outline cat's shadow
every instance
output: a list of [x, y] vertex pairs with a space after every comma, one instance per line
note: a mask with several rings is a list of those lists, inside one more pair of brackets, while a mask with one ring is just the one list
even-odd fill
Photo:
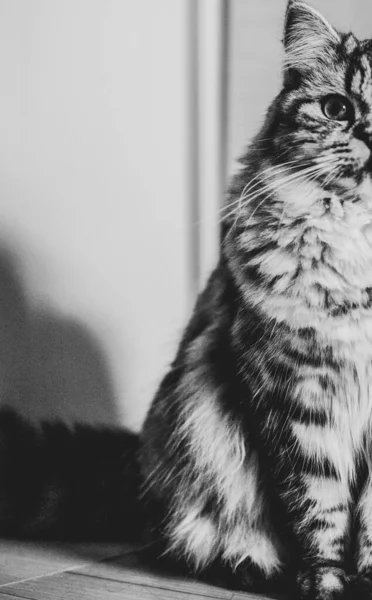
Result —
[[113, 425], [118, 424], [118, 412], [108, 363], [99, 342], [85, 324], [59, 314], [50, 309], [29, 302], [25, 286], [15, 258], [7, 249], [0, 248], [0, 406], [9, 405], [28, 419], [35, 421], [43, 419], [58, 419], [68, 423], [78, 422]]

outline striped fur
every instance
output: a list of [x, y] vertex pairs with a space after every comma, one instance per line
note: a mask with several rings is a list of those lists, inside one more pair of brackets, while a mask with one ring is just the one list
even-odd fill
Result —
[[[283, 88], [269, 109], [264, 126], [243, 157], [241, 171], [233, 180], [223, 213], [220, 261], [198, 301], [175, 358], [161, 385], [146, 418], [138, 449], [131, 439], [127, 448], [134, 466], [138, 456], [142, 484], [140, 500], [149, 529], [165, 555], [184, 562], [195, 572], [209, 572], [214, 567], [232, 574], [239, 587], [266, 586], [293, 578], [299, 598], [309, 600], [335, 600], [339, 598], [372, 598], [372, 180], [372, 42], [336, 32], [315, 9], [295, 0], [288, 5], [284, 38], [285, 52]], [[57, 489], [55, 484], [40, 489], [47, 499], [44, 515], [54, 524], [60, 505], [49, 491]], [[36, 510], [32, 515], [34, 526], [41, 522]], [[136, 490], [135, 476], [129, 489]], [[26, 516], [20, 529], [27, 530]], [[43, 436], [42, 447], [48, 449]]]
[[[302, 2], [291, 1], [287, 10], [284, 43], [286, 48], [283, 89], [271, 105], [265, 124], [242, 160], [243, 168], [233, 181], [224, 211], [220, 262], [200, 298], [176, 358], [148, 414], [143, 433], [142, 471], [146, 481], [146, 497], [161, 507], [157, 529], [165, 539], [167, 551], [186, 560], [196, 570], [221, 560], [246, 582], [274, 580], [295, 571], [300, 598], [332, 600], [356, 593], [372, 599], [372, 481], [371, 465], [372, 381], [372, 42], [359, 42], [354, 36], [337, 33], [316, 10]], [[326, 99], [344, 97], [346, 119], [332, 119], [324, 112]]]

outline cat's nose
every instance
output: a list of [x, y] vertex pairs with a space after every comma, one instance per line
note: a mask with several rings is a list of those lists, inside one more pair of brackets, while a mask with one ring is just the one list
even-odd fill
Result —
[[364, 142], [367, 147], [371, 150], [372, 150], [372, 128], [370, 125], [367, 129], [365, 125], [359, 125], [361, 126], [357, 126], [354, 130], [354, 134], [356, 138]]

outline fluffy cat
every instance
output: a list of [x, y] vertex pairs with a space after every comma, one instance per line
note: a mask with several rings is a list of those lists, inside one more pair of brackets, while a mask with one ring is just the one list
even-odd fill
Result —
[[[3, 507], [0, 527], [8, 533], [62, 533], [86, 511], [85, 533], [104, 522], [126, 539], [128, 523], [139, 530], [144, 517], [160, 551], [187, 564], [195, 572], [204, 572], [216, 565], [234, 575], [237, 586], [247, 588], [293, 579], [296, 597], [307, 600], [372, 599], [372, 157], [372, 40], [359, 41], [351, 34], [340, 34], [310, 5], [294, 0], [287, 7], [284, 37], [285, 58], [282, 90], [269, 108], [264, 125], [244, 156], [242, 169], [234, 179], [225, 205], [219, 263], [199, 298], [176, 357], [151, 406], [139, 440], [129, 434], [73, 433], [47, 425], [38, 433], [13, 415], [4, 415], [1, 423], [0, 484]], [[90, 465], [90, 476], [80, 483], [79, 473]], [[42, 464], [41, 475], [36, 475], [34, 464]]]

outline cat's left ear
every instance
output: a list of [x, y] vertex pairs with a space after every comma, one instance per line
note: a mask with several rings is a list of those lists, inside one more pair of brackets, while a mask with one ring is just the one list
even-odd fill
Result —
[[289, 0], [286, 13], [284, 32], [284, 45], [286, 54], [285, 61], [286, 67], [301, 71], [314, 70], [314, 62], [321, 61], [324, 53], [328, 53], [330, 48], [340, 43], [340, 37], [338, 33], [317, 10], [306, 3], [299, 0]]

